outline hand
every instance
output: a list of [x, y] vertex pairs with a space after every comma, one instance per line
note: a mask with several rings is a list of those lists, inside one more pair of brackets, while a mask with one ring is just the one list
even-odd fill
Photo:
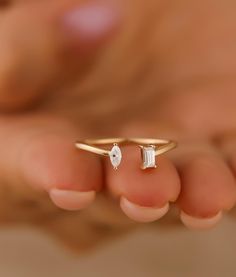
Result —
[[[13, 184], [17, 180], [11, 180], [12, 176], [20, 176], [26, 183], [49, 191], [52, 199], [58, 206], [68, 209], [80, 209], [91, 203], [94, 197], [94, 191], [108, 191], [118, 199], [122, 196], [121, 207], [128, 216], [138, 221], [152, 221], [163, 215], [163, 208], [170, 201], [177, 201], [178, 207], [182, 210], [181, 217], [184, 223], [190, 227], [205, 227], [217, 221], [223, 210], [229, 210], [235, 203], [235, 181], [233, 175], [235, 166], [234, 137], [225, 134], [233, 133], [235, 128], [234, 87], [232, 76], [234, 71], [234, 46], [232, 42], [225, 43], [224, 34], [232, 29], [236, 23], [230, 12], [232, 8], [225, 5], [223, 10], [219, 2], [214, 2], [214, 10], [209, 0], [203, 5], [184, 0], [176, 6], [158, 9], [162, 17], [150, 16], [150, 12], [158, 8], [151, 2], [143, 10], [143, 5], [135, 7], [137, 14], [131, 17], [137, 30], [127, 28], [121, 36], [121, 42], [126, 38], [133, 38], [127, 44], [124, 51], [117, 42], [103, 58], [105, 62], [101, 62], [93, 74], [80, 82], [80, 92], [75, 89], [65, 89], [59, 97], [56, 93], [41, 105], [41, 110], [36, 113], [13, 119], [9, 126], [9, 118], [4, 118], [5, 125], [3, 150], [11, 147], [11, 160], [4, 165], [8, 174], [3, 177]], [[105, 183], [101, 173], [101, 164], [98, 158], [91, 154], [75, 152], [72, 142], [75, 138], [104, 135], [117, 134], [127, 136], [136, 135], [162, 137], [169, 137], [180, 141], [180, 146], [168, 159], [164, 156], [158, 160], [158, 169], [147, 174], [138, 169], [139, 158], [131, 147], [123, 150], [130, 159], [124, 160], [118, 172], [114, 173], [109, 164], [105, 164]], [[94, 230], [92, 222], [105, 223], [109, 226], [115, 226], [114, 218], [119, 226], [130, 224], [120, 215], [114, 202], [104, 195], [103, 203], [84, 211], [84, 218], [89, 230]], [[147, 32], [143, 31], [142, 38], [143, 43], [139, 49], [134, 33], [140, 31], [140, 12], [145, 15]], [[216, 22], [220, 22], [221, 29], [214, 33]], [[156, 36], [150, 31], [150, 24], [156, 28]], [[217, 47], [221, 50], [217, 52], [218, 62], [213, 51]], [[219, 117], [219, 111], [225, 107], [224, 111]], [[5, 139], [10, 137], [14, 138], [13, 142]], [[113, 206], [117, 216], [113, 215]], [[103, 207], [101, 214], [98, 207]], [[103, 211], [109, 209], [108, 215]], [[52, 119], [47, 116], [50, 112]], [[201, 25], [209, 27], [204, 29]], [[120, 56], [115, 54], [122, 52]]]

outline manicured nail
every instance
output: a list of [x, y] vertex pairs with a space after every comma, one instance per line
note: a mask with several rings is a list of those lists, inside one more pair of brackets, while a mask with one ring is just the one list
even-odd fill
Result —
[[68, 31], [75, 35], [78, 35], [80, 40], [95, 40], [104, 35], [110, 32], [118, 22], [118, 13], [116, 9], [111, 7], [100, 4], [91, 4], [87, 5], [81, 6], [76, 9], [70, 11], [65, 14], [64, 19], [64, 24]]
[[168, 203], [163, 207], [162, 208], [146, 207], [140, 206], [131, 202], [125, 198], [123, 197], [121, 197], [120, 204], [121, 208], [126, 215], [131, 219], [138, 222], [151, 222], [159, 219], [162, 217], [168, 212], [169, 208], [169, 203]]
[[180, 216], [180, 218], [184, 225], [188, 228], [194, 230], [200, 230], [209, 229], [213, 227], [220, 221], [222, 217], [222, 213], [221, 211], [213, 217], [209, 218], [199, 218], [193, 217], [181, 211]]
[[63, 209], [72, 211], [79, 210], [83, 209], [87, 207], [94, 201], [95, 197], [95, 191], [83, 192], [65, 190], [55, 189], [51, 189], [49, 192], [50, 197], [54, 204], [59, 207]]

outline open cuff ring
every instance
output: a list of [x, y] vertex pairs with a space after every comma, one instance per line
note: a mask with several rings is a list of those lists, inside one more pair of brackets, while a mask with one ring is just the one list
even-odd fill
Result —
[[[76, 142], [75, 144], [76, 148], [82, 150], [94, 153], [102, 156], [106, 156], [110, 158], [111, 163], [116, 170], [120, 164], [122, 160], [122, 154], [120, 146], [125, 145], [136, 145], [140, 148], [141, 152], [142, 163], [141, 168], [143, 169], [152, 168], [156, 168], [156, 157], [169, 151], [177, 147], [177, 143], [173, 141], [169, 140], [162, 139], [142, 138], [107, 138], [103, 139], [88, 139]], [[113, 147], [110, 149], [106, 149], [110, 146]]]

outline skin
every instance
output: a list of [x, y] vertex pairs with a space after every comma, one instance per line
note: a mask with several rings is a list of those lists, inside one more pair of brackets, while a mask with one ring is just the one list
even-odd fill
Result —
[[[165, 5], [160, 1], [151, 2], [144, 6], [139, 0], [133, 8], [131, 0], [125, 4], [128, 16], [119, 16], [114, 11], [114, 22], [109, 22], [109, 27], [93, 40], [77, 40], [79, 33], [74, 34], [68, 45], [64, 43], [65, 37], [59, 39], [61, 49], [70, 52], [69, 58], [64, 61], [61, 56], [50, 55], [41, 59], [29, 61], [34, 76], [38, 77], [40, 69], [44, 74], [36, 81], [21, 84], [21, 91], [13, 90], [10, 85], [14, 79], [14, 89], [20, 87], [17, 83], [19, 71], [18, 56], [15, 56], [8, 72], [3, 71], [0, 78], [2, 111], [0, 141], [1, 164], [1, 179], [13, 189], [23, 190], [31, 188], [47, 192], [56, 206], [68, 210], [79, 210], [87, 208], [94, 200], [98, 191], [105, 207], [114, 204], [114, 213], [104, 218], [98, 213], [96, 221], [114, 225], [115, 214], [120, 220], [118, 225], [127, 224], [127, 219], [120, 214], [119, 203], [123, 212], [133, 220], [140, 222], [149, 222], [157, 220], [167, 212], [169, 202], [174, 202], [180, 211], [180, 217], [184, 224], [191, 228], [209, 228], [219, 221], [222, 212], [228, 211], [235, 205], [236, 197], [235, 173], [236, 169], [236, 147], [234, 130], [236, 125], [235, 103], [236, 99], [234, 74], [236, 65], [234, 31], [236, 24], [234, 13], [235, 4], [229, 1], [205, 1], [203, 5], [196, 1], [179, 0]], [[118, 171], [113, 170], [108, 159], [102, 160], [97, 156], [89, 153], [76, 151], [72, 143], [80, 137], [121, 136], [167, 137], [179, 141], [178, 149], [159, 158], [157, 170], [143, 171], [139, 170], [140, 160], [139, 152], [133, 147], [123, 148], [124, 158]], [[45, 34], [44, 16], [39, 19], [39, 25], [45, 38], [45, 47], [51, 47], [46, 53], [55, 53], [55, 47], [58, 47], [58, 39], [52, 39], [53, 32]], [[17, 22], [14, 13], [26, 15], [25, 10], [29, 8], [28, 3], [18, 7], [12, 7], [4, 16], [8, 16], [5, 33], [9, 32], [9, 22]], [[73, 72], [77, 78], [81, 64], [86, 64], [80, 75], [79, 85], [73, 82]], [[61, 76], [69, 71], [71, 73], [62, 85]], [[107, 42], [107, 38], [111, 39], [108, 50], [100, 49]], [[31, 49], [37, 53], [38, 45], [32, 42]], [[52, 90], [49, 96], [45, 91], [45, 86]], [[36, 20], [32, 15], [24, 20]], [[150, 12], [158, 9], [159, 16]], [[59, 14], [66, 10], [63, 4]], [[46, 18], [55, 16], [47, 12]], [[25, 24], [22, 29], [35, 24]], [[91, 61], [96, 65], [91, 71]], [[56, 4], [51, 10], [58, 9]], [[75, 56], [79, 62], [75, 65]], [[46, 43], [49, 38], [53, 43]], [[24, 44], [20, 52], [26, 48]], [[95, 53], [101, 58], [97, 60]], [[44, 72], [46, 63], [48, 70]], [[12, 26], [11, 34], [15, 33]], [[46, 8], [42, 5], [42, 12]], [[11, 57], [13, 51], [7, 55]], [[111, 35], [115, 36], [113, 42]], [[146, 24], [142, 25], [144, 19]]]

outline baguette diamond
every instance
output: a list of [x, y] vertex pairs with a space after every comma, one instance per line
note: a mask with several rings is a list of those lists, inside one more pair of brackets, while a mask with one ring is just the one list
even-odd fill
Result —
[[110, 160], [115, 170], [116, 169], [117, 169], [121, 162], [122, 158], [122, 154], [120, 149], [118, 145], [116, 144], [115, 143], [109, 154], [110, 158]]
[[143, 163], [142, 167], [143, 169], [150, 168], [156, 168], [155, 149], [156, 150], [155, 146], [143, 146], [141, 149], [142, 153], [142, 157]]

